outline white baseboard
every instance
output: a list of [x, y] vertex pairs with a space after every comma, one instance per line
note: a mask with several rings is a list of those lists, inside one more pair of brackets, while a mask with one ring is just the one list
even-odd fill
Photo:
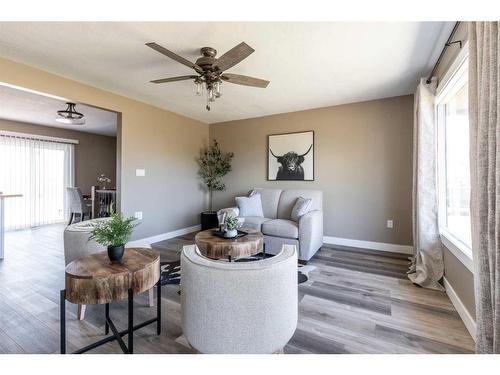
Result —
[[393, 244], [375, 242], [358, 240], [342, 238], [327, 236], [323, 236], [323, 241], [325, 244], [329, 244], [367, 249], [383, 251], [399, 253], [413, 255], [413, 246]]
[[158, 242], [187, 234], [201, 230], [201, 225], [197, 225], [193, 226], [179, 229], [174, 231], [168, 232], [153, 236], [145, 238], [140, 239], [140, 241], [146, 241], [152, 244]]
[[[362, 248], [407, 254], [413, 254], [413, 247], [409, 246], [392, 244], [374, 242], [357, 240], [327, 236], [323, 236], [323, 241], [325, 244], [329, 244]], [[190, 233], [201, 230], [201, 224], [189, 227], [183, 228], [173, 231], [145, 238], [139, 239], [141, 241], [146, 241], [150, 243], [160, 242], [161, 241]]]
[[476, 323], [474, 319], [468, 311], [463, 303], [445, 276], [444, 279], [444, 284], [446, 292], [461, 318], [470, 334], [475, 341], [476, 339]]

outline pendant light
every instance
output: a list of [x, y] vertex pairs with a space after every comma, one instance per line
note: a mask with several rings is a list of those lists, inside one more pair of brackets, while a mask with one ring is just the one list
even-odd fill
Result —
[[85, 119], [83, 114], [75, 110], [75, 103], [67, 102], [67, 108], [64, 110], [57, 111], [56, 121], [64, 124], [75, 125], [81, 125], [85, 124]]

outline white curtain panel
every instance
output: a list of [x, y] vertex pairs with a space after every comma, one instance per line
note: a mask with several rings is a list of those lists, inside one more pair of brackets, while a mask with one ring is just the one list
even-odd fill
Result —
[[6, 231], [22, 229], [66, 221], [68, 214], [66, 187], [73, 186], [74, 174], [74, 145], [71, 144], [13, 135], [0, 134], [0, 191], [7, 193], [22, 193], [22, 198], [12, 199], [5, 203], [5, 227]]
[[476, 352], [481, 353], [500, 353], [500, 119], [499, 115], [500, 105], [500, 48], [499, 22], [470, 22], [468, 26], [469, 38], [469, 105], [470, 129], [471, 199], [472, 243], [475, 274], [476, 323]]
[[423, 287], [440, 290], [445, 290], [439, 282], [442, 278], [444, 270], [443, 255], [439, 234], [438, 223], [437, 187], [436, 174], [436, 141], [435, 102], [436, 80], [432, 79], [431, 83], [427, 84], [425, 79], [421, 79], [415, 94], [414, 112], [413, 173], [413, 239], [415, 252], [408, 275], [409, 279], [414, 283]]

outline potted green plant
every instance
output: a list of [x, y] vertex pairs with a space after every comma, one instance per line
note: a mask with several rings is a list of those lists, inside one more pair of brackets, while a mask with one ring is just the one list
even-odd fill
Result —
[[224, 222], [225, 230], [224, 236], [230, 238], [236, 237], [238, 233], [237, 230], [239, 223], [238, 218], [234, 216], [230, 215], [227, 215]]
[[96, 222], [91, 234], [91, 238], [102, 245], [107, 246], [108, 258], [113, 262], [120, 262], [124, 253], [124, 246], [129, 239], [133, 231], [133, 228], [137, 225], [135, 217], [124, 218], [120, 213], [112, 213], [109, 219], [100, 220]]
[[219, 147], [218, 142], [214, 139], [212, 144], [208, 147], [202, 150], [198, 159], [197, 160], [199, 167], [198, 175], [202, 180], [209, 194], [209, 204], [208, 211], [201, 212], [201, 222], [202, 230], [213, 228], [218, 226], [218, 221], [216, 212], [213, 209], [213, 191], [225, 191], [225, 185], [221, 179], [231, 171], [231, 161], [234, 155], [232, 152], [222, 152]]

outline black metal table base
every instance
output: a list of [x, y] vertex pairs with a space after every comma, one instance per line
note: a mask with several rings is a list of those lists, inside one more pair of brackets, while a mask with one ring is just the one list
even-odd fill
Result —
[[[266, 258], [265, 243], [263, 245], [262, 255], [261, 258], [264, 259]], [[232, 262], [232, 258], [231, 255], [228, 255], [228, 261], [231, 262]]]
[[[157, 283], [157, 316], [134, 326], [133, 309], [133, 293], [132, 288], [128, 290], [128, 328], [119, 332], [110, 317], [109, 312], [109, 303], [105, 304], [105, 334], [108, 335], [111, 328], [112, 335], [77, 350], [72, 354], [81, 354], [91, 350], [102, 345], [117, 340], [124, 354], [133, 354], [133, 332], [156, 322], [157, 328], [157, 335], [160, 335], [161, 331], [161, 277]], [[60, 290], [60, 348], [61, 354], [66, 354], [66, 313], [65, 309], [66, 301], [65, 290]], [[127, 346], [122, 337], [127, 335], [128, 341]]]

